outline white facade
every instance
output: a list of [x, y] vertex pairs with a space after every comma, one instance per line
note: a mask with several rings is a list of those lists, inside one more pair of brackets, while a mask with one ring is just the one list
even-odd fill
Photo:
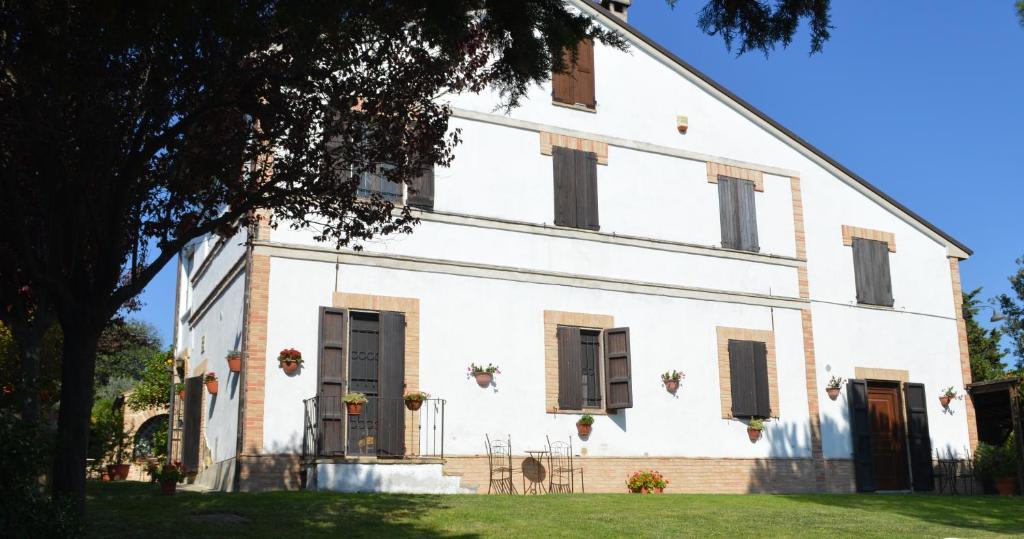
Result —
[[[857, 379], [857, 368], [907, 371], [910, 381], [925, 384], [932, 452], [963, 457], [971, 445], [964, 401], [944, 410], [935, 397], [946, 386], [964, 387], [950, 257], [967, 258], [963, 248], [861, 184], [627, 31], [630, 51], [595, 47], [596, 111], [589, 112], [552, 104], [550, 84], [538, 87], [508, 116], [494, 113], [494, 95], [456, 96], [451, 127], [462, 131], [453, 166], [436, 170], [434, 212], [424, 212], [414, 234], [367, 241], [364, 252], [336, 251], [283, 224], [255, 245], [253, 253], [270, 255], [263, 397], [262, 454], [288, 454], [302, 451], [303, 400], [317, 395], [318, 308], [331, 305], [334, 292], [419, 299], [419, 388], [446, 400], [445, 455], [481, 455], [486, 434], [510, 438], [521, 448], [541, 447], [546, 438], [574, 437], [577, 415], [546, 410], [544, 311], [612, 315], [615, 326], [631, 328], [633, 407], [596, 418], [593, 435], [573, 442], [588, 457], [812, 458], [812, 418], [821, 424], [820, 446], [825, 459], [850, 460], [852, 448], [846, 392], [833, 402], [823, 390], [830, 375]], [[221, 392], [206, 409], [204, 442], [214, 463], [237, 455], [238, 395], [223, 358], [227, 350], [242, 347], [245, 288], [243, 239], [236, 236], [205, 262], [214, 239], [200, 243], [181, 280], [177, 349], [220, 375]], [[771, 330], [775, 337], [779, 410], [760, 443], [747, 443], [744, 422], [721, 417], [717, 327]], [[541, 130], [608, 143], [608, 164], [597, 166], [600, 232], [555, 227], [551, 156], [540, 152]], [[708, 182], [708, 161], [762, 171], [764, 188], [755, 194], [760, 253], [722, 250], [717, 184]], [[842, 242], [843, 225], [893, 233], [898, 248], [890, 255], [893, 308], [857, 304], [852, 249]], [[300, 376], [286, 376], [273, 359], [279, 349], [299, 348], [307, 359]], [[470, 362], [500, 365], [494, 386], [483, 390], [465, 375]], [[673, 368], [687, 373], [677, 396], [664, 391], [659, 374]], [[676, 116], [688, 115], [690, 128], [685, 136], [676, 130]], [[806, 255], [801, 257], [798, 229], [802, 211]], [[591, 10], [599, 23], [613, 26], [598, 10]], [[801, 294], [800, 273], [806, 267], [807, 289]], [[204, 304], [205, 313], [196, 320], [193, 310]], [[811, 329], [813, 357], [804, 333]]]

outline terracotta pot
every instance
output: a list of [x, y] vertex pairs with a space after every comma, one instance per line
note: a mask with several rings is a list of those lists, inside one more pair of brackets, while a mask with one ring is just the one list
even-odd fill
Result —
[[299, 367], [299, 363], [294, 361], [280, 361], [280, 367], [285, 373], [290, 375], [297, 371]]
[[747, 428], [748, 436], [751, 442], [757, 442], [761, 436], [762, 432], [763, 431], [751, 428]]
[[1015, 494], [1016, 480], [1014, 477], [1003, 477], [995, 480], [995, 486], [998, 494], [1004, 496], [1011, 496]]
[[119, 480], [126, 480], [130, 472], [130, 464], [117, 464], [113, 466]]
[[655, 492], [660, 494], [664, 492], [664, 488], [663, 487], [659, 487], [655, 489]]
[[218, 380], [213, 380], [211, 381], [206, 381], [205, 384], [207, 391], [212, 395], [217, 395], [219, 387]]
[[179, 399], [184, 400], [185, 396], [185, 391], [186, 390], [182, 389], [178, 391], [178, 393]]
[[242, 359], [241, 356], [228, 357], [227, 361], [230, 371], [235, 373], [240, 372], [241, 368], [241, 363]]
[[645, 495], [650, 493], [650, 490], [647, 488], [641, 488], [642, 494], [646, 494]]
[[160, 483], [161, 493], [162, 495], [169, 496], [175, 495], [176, 489], [177, 481], [173, 480], [162, 480]]
[[423, 400], [406, 400], [405, 405], [408, 409], [412, 411], [416, 411], [420, 409], [423, 403]]
[[593, 427], [591, 423], [591, 425], [585, 425], [580, 423], [576, 423], [578, 434], [581, 438], [584, 438], [590, 436]]
[[828, 387], [826, 390], [828, 396], [831, 400], [836, 401], [840, 393], [840, 388]]
[[102, 481], [107, 482], [111, 481], [110, 473], [106, 471], [102, 471], [104, 472], [101, 472], [101, 479]]
[[940, 404], [941, 404], [943, 408], [948, 408], [949, 404], [951, 400], [951, 397], [947, 396], [940, 396], [939, 398]]
[[347, 411], [349, 415], [356, 416], [361, 415], [365, 403], [346, 403]]
[[493, 379], [493, 374], [484, 372], [478, 372], [473, 374], [474, 375], [479, 386], [483, 387], [487, 387], [492, 383]]
[[679, 387], [680, 382], [677, 380], [665, 380], [664, 383], [666, 389], [669, 393], [674, 394], [676, 393]]

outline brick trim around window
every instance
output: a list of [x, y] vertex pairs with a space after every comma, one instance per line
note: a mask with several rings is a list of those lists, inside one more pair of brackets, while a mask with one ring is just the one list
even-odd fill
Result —
[[886, 242], [890, 253], [896, 253], [896, 243], [894, 233], [878, 230], [848, 225], [842, 225], [842, 237], [844, 246], [852, 246], [853, 242], [853, 238], [858, 238]]
[[609, 315], [578, 313], [544, 310], [545, 397], [545, 410], [549, 413], [580, 413], [584, 411], [597, 415], [606, 414], [605, 409], [567, 410], [560, 410], [558, 406], [559, 379], [557, 327], [561, 325], [605, 330], [614, 327], [614, 317]]
[[539, 132], [540, 142], [540, 153], [543, 155], [552, 155], [554, 146], [595, 153], [597, 157], [597, 163], [600, 165], [608, 165], [608, 143], [602, 142], [570, 136], [541, 131]]
[[764, 191], [763, 171], [762, 171], [708, 161], [706, 162], [707, 168], [707, 177], [709, 183], [718, 183], [718, 176], [724, 176], [744, 180], [748, 180], [753, 182], [755, 191], [760, 192]]
[[391, 311], [404, 313], [406, 319], [405, 342], [405, 392], [417, 391], [419, 387], [420, 352], [419, 348], [420, 316], [419, 298], [394, 297], [352, 293], [334, 292], [331, 306], [339, 308], [374, 311]]
[[732, 419], [732, 398], [730, 368], [728, 345], [729, 340], [737, 340], [756, 341], [765, 343], [767, 351], [767, 370], [769, 386], [769, 400], [773, 419], [780, 417], [776, 351], [774, 333], [769, 330], [759, 330], [718, 326], [716, 330], [720, 389], [721, 411], [723, 419]]

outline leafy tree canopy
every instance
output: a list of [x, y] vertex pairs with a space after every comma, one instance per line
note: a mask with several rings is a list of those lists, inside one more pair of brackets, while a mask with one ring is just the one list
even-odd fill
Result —
[[982, 290], [980, 287], [968, 292], [964, 292], [962, 308], [967, 330], [972, 378], [974, 382], [996, 379], [1005, 376], [1005, 364], [1001, 361], [1005, 354], [1000, 346], [1001, 332], [998, 328], [989, 330], [982, 327], [975, 318], [979, 314], [981, 302], [978, 297]]
[[1024, 257], [1016, 259], [1017, 268], [1015, 272], [1008, 277], [1012, 294], [1000, 294], [995, 298], [1006, 318], [1002, 330], [1008, 339], [1010, 344], [1009, 352], [1016, 358], [1015, 369], [1024, 373]]

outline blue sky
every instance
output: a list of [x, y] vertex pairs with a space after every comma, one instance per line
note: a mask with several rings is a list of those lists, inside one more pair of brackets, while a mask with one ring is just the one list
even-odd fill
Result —
[[[673, 11], [661, 0], [635, 0], [630, 12], [630, 23], [974, 250], [974, 256], [961, 265], [964, 288], [984, 287], [984, 297], [1008, 290], [1007, 276], [1013, 271], [1015, 258], [1024, 256], [1024, 165], [1024, 28], [1018, 24], [1011, 0], [955, 1], [950, 0], [906, 1], [857, 0], [833, 2], [833, 36], [821, 53], [810, 57], [807, 35], [802, 33], [787, 50], [778, 50], [767, 58], [754, 52], [738, 58], [726, 50], [721, 38], [703, 35], [696, 27], [696, 13], [705, 0], [681, 0]], [[145, 308], [132, 316], [154, 323], [166, 341], [171, 340], [175, 275], [173, 265], [161, 272], [143, 294]]]

